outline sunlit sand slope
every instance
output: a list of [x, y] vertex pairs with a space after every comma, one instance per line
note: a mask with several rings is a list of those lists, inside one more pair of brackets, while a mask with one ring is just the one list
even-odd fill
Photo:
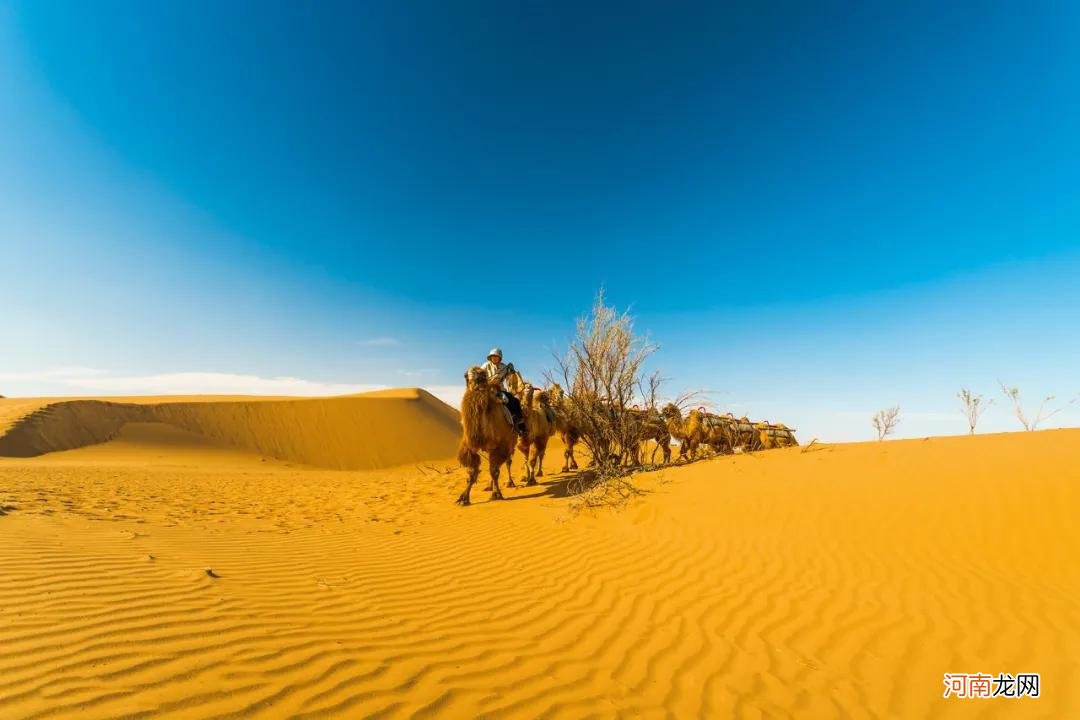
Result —
[[29, 401], [4, 400], [0, 413], [0, 456], [27, 457], [99, 443], [116, 438], [126, 423], [162, 422], [231, 446], [272, 457], [326, 468], [347, 469], [371, 469], [448, 456], [456, 449], [460, 428], [456, 411], [422, 390], [405, 389], [343, 397], [310, 399], [224, 399], [202, 398], [177, 399], [167, 402], [149, 402], [145, 399]]
[[106, 442], [50, 453], [47, 458], [48, 464], [56, 466], [175, 466], [190, 469], [204, 469], [211, 467], [217, 470], [245, 467], [284, 466], [297, 468], [297, 464], [275, 459], [222, 443], [162, 422], [130, 422], [123, 425], [115, 439]]
[[[124, 435], [79, 467], [68, 454], [0, 462], [0, 598], [0, 718], [91, 717], [297, 717], [1080, 718], [1080, 461], [1080, 431], [1053, 432], [800, 448], [708, 461], [635, 479], [650, 492], [617, 514], [574, 515], [558, 477], [537, 488], [509, 490], [507, 502], [491, 503], [478, 487], [470, 509], [452, 505], [463, 476], [446, 461], [389, 470], [341, 472], [262, 466], [122, 464]], [[943, 672], [1041, 672], [1041, 699], [943, 700]], [[168, 451], [164, 438], [145, 437], [135, 445]], [[215, 451], [176, 440], [181, 455]]]

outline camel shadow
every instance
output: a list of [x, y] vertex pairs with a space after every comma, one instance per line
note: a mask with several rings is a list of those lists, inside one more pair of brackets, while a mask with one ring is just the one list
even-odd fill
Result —
[[[527, 494], [506, 495], [504, 499], [509, 501], [530, 500], [537, 500], [547, 498], [555, 499], [568, 497], [572, 494], [570, 489], [575, 479], [581, 476], [582, 471], [567, 473], [560, 473], [556, 476], [545, 475], [537, 481], [537, 486], [527, 486], [521, 483], [512, 488], [503, 487], [504, 492], [508, 489], [512, 492], [520, 490], [531, 491]], [[540, 488], [541, 492], [530, 492]]]
[[[563, 472], [547, 473], [533, 486], [525, 486], [523, 479], [515, 478], [515, 486], [508, 487], [504, 479], [500, 479], [500, 486], [504, 494], [503, 501], [517, 501], [567, 498], [581, 493], [583, 488], [589, 487], [594, 477], [594, 471], [591, 467]], [[677, 467], [688, 463], [674, 462], [668, 465], [643, 465], [635, 467], [637, 472], [661, 471], [666, 468]], [[482, 492], [490, 493], [490, 486], [483, 486]], [[639, 492], [648, 492], [639, 488]]]
[[[536, 485], [530, 486], [524, 485], [524, 478], [516, 478], [514, 487], [507, 486], [504, 478], [500, 479], [500, 486], [504, 494], [504, 500], [510, 501], [552, 499], [566, 498], [577, 493], [592, 474], [592, 469], [573, 469], [566, 472], [550, 472], [539, 478]], [[490, 492], [490, 484], [482, 488], [482, 492]], [[527, 492], [521, 494], [522, 489]]]

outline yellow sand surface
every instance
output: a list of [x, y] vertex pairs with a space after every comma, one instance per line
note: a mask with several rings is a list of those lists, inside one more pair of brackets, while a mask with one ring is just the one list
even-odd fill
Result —
[[[574, 512], [564, 477], [548, 475], [539, 487], [510, 489], [505, 502], [490, 502], [479, 484], [468, 509], [452, 504], [464, 478], [447, 453], [429, 461], [406, 437], [434, 434], [441, 420], [419, 429], [408, 423], [443, 412], [412, 390], [366, 401], [363, 412], [339, 398], [314, 411], [297, 400], [176, 401], [171, 412], [122, 424], [109, 441], [36, 457], [0, 458], [0, 718], [285, 717], [1072, 718], [1080, 714], [1080, 430], [793, 448], [708, 460], [634, 477], [645, 493], [618, 511]], [[1042, 673], [1042, 698], [943, 699], [945, 672]], [[329, 455], [357, 442], [353, 457], [386, 461], [403, 456], [362, 444], [396, 442], [415, 454], [394, 466], [340, 471], [311, 467], [325, 436]], [[347, 426], [365, 412], [393, 418], [384, 422]], [[548, 454], [548, 471], [562, 464], [560, 450]], [[262, 421], [273, 440], [251, 438]]]

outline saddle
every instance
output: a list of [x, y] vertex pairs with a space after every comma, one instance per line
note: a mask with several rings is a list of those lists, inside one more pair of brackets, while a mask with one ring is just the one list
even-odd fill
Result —
[[501, 390], [497, 392], [496, 396], [499, 401], [505, 419], [508, 425], [512, 427], [515, 425], [513, 416], [508, 406], [508, 393]]

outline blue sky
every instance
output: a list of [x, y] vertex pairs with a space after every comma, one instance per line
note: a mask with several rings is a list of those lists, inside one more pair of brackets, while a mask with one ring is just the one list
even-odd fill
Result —
[[[962, 432], [954, 394], [961, 384], [997, 396], [997, 379], [1021, 386], [1032, 402], [1054, 392], [1062, 405], [1080, 393], [1080, 82], [1079, 12], [1069, 4], [754, 4], [753, 9], [704, 4], [319, 3], [62, 3], [0, 2], [0, 392], [7, 395], [190, 392], [333, 393], [386, 385], [422, 385], [452, 399], [463, 371], [495, 343], [536, 379], [600, 286], [662, 345], [655, 361], [677, 389], [709, 388], [714, 406], [795, 424], [804, 438], [869, 438], [869, 416], [882, 406], [902, 406], [901, 436]], [[987, 430], [1016, 426], [1001, 405], [986, 414]], [[1076, 403], [1049, 424], [1080, 424]]]

